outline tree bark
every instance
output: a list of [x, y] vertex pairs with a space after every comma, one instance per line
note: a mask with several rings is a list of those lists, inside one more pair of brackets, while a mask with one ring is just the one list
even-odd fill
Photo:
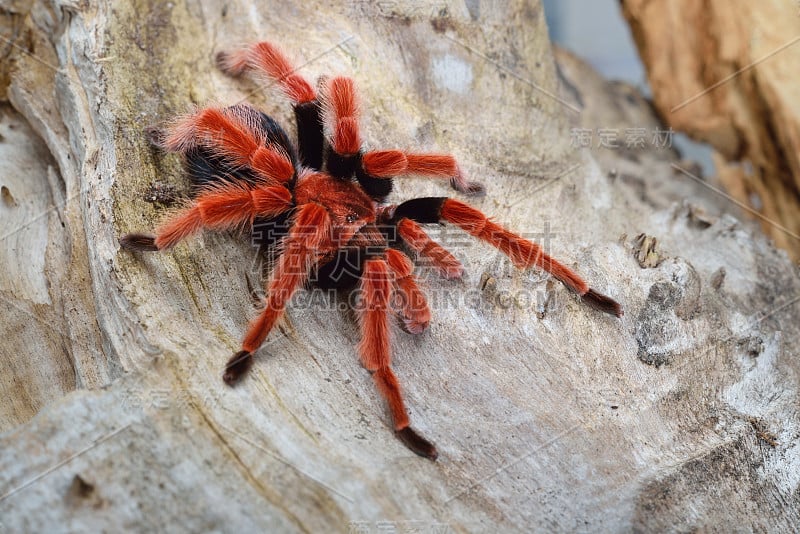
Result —
[[797, 82], [796, 66], [800, 60], [800, 9], [796, 2], [728, 0], [659, 2], [623, 0], [622, 6], [646, 68], [655, 106], [664, 123], [714, 147], [718, 180], [732, 196], [760, 217], [762, 229], [796, 260], [800, 259], [800, 104], [800, 86]]
[[[250, 2], [51, 2], [4, 3], [6, 23], [22, 28], [8, 53], [8, 98], [3, 117], [3, 273], [0, 277], [5, 372], [0, 379], [0, 532], [45, 530], [320, 531], [642, 530], [788, 527], [798, 523], [797, 379], [800, 366], [790, 353], [798, 339], [800, 280], [796, 268], [759, 233], [722, 212], [726, 205], [691, 186], [663, 187], [677, 155], [645, 148], [599, 154], [575, 149], [570, 128], [586, 127], [610, 108], [621, 127], [657, 123], [640, 96], [604, 83], [573, 57], [553, 61], [540, 2], [448, 3], [432, 11], [414, 4], [349, 3], [344, 9], [313, 1], [257, 10]], [[451, 229], [430, 228], [466, 265], [464, 280], [448, 283], [420, 267], [435, 318], [422, 336], [393, 332], [393, 355], [415, 427], [435, 441], [441, 454], [436, 464], [414, 456], [393, 435], [384, 404], [355, 354], [359, 328], [337, 299], [303, 290], [260, 352], [250, 375], [235, 389], [224, 385], [221, 371], [252, 317], [264, 275], [259, 254], [241, 237], [209, 233], [163, 254], [133, 255], [118, 248], [120, 234], [151, 229], [167, 213], [165, 192], [189, 193], [178, 159], [150, 148], [143, 130], [209, 100], [229, 104], [246, 98], [289, 126], [290, 106], [263, 85], [226, 78], [212, 66], [215, 53], [258, 38], [278, 42], [296, 58], [304, 76], [341, 73], [354, 76], [362, 94], [364, 135], [370, 145], [454, 152], [469, 176], [487, 185], [487, 197], [469, 202], [537, 241], [626, 308], [622, 320], [589, 309], [559, 284], [538, 271], [517, 272], [501, 254]], [[443, 183], [411, 177], [399, 180], [392, 200], [453, 194]]]

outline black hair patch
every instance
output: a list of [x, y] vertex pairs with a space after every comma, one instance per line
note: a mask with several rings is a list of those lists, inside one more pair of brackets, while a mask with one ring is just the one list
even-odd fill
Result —
[[327, 172], [333, 177], [341, 179], [352, 179], [357, 171], [361, 166], [361, 153], [343, 156], [337, 153], [332, 148], [327, 155]]
[[407, 218], [422, 224], [435, 223], [440, 222], [441, 209], [443, 204], [447, 197], [426, 197], [422, 198], [412, 199], [398, 205], [395, 210], [393, 220], [398, 222], [403, 218]]
[[324, 142], [323, 129], [320, 106], [318, 100], [308, 102], [304, 102], [294, 106], [294, 110], [297, 124], [298, 135], [299, 155], [301, 163], [305, 166], [317, 171], [322, 171]]
[[360, 165], [356, 172], [356, 176], [361, 187], [370, 197], [379, 202], [381, 202], [392, 192], [393, 186], [393, 182], [391, 178], [376, 178], [366, 173]]

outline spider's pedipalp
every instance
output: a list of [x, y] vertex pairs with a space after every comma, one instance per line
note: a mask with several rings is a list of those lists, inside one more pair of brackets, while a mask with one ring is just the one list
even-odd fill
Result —
[[397, 223], [397, 233], [402, 241], [419, 256], [428, 260], [433, 266], [437, 268], [442, 276], [447, 279], [459, 279], [463, 274], [463, 267], [459, 260], [443, 247], [430, 238], [424, 230], [413, 220], [404, 216]]
[[412, 272], [413, 265], [410, 259], [400, 251], [388, 248], [385, 252], [387, 263], [394, 276], [394, 288], [392, 304], [397, 310], [401, 320], [401, 326], [407, 332], [415, 335], [420, 334], [429, 326], [431, 318], [431, 312], [424, 294], [417, 284]]
[[248, 48], [241, 48], [241, 49], [229, 51], [221, 51], [216, 54], [215, 61], [217, 68], [229, 76], [234, 77], [240, 77], [251, 68], [249, 61]]
[[259, 186], [251, 188], [235, 183], [231, 183], [223, 186], [207, 187], [196, 197], [195, 203], [203, 222], [203, 226], [214, 229], [233, 229], [240, 225], [251, 226], [256, 217], [273, 217], [289, 210], [293, 205], [290, 191], [282, 186]]
[[152, 125], [145, 127], [144, 132], [148, 143], [153, 147], [161, 149], [165, 149], [165, 144], [167, 132], [164, 128], [159, 125]]

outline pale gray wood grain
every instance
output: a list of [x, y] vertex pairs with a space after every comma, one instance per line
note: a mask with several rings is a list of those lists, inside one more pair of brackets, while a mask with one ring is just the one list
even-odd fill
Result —
[[[557, 74], [539, 2], [445, 3], [433, 12], [424, 5], [352, 3], [340, 8], [316, 2], [264, 7], [240, 2], [36, 2], [28, 20], [37, 58], [20, 53], [8, 92], [17, 114], [37, 135], [30, 148], [51, 154], [28, 171], [41, 196], [16, 195], [18, 202], [57, 206], [41, 223], [26, 252], [2, 258], [17, 265], [3, 277], [3, 401], [0, 456], [0, 530], [275, 531], [411, 530], [472, 532], [497, 531], [787, 528], [798, 520], [797, 330], [800, 283], [796, 267], [761, 236], [689, 189], [659, 188], [676, 156], [617, 159], [632, 178], [622, 179], [588, 153], [571, 147], [571, 130], [620, 95], [597, 96], [581, 66]], [[352, 74], [362, 92], [364, 136], [372, 146], [452, 151], [470, 176], [487, 184], [488, 195], [473, 202], [501, 222], [547, 244], [548, 250], [626, 307], [622, 320], [593, 311], [541, 272], [517, 272], [498, 253], [455, 232], [435, 233], [466, 265], [464, 280], [448, 283], [421, 269], [434, 314], [430, 329], [418, 338], [394, 331], [394, 358], [416, 428], [435, 441], [441, 453], [436, 464], [416, 457], [393, 437], [384, 405], [354, 353], [359, 334], [350, 314], [336, 310], [337, 300], [299, 298], [259, 354], [252, 374], [234, 389], [221, 381], [222, 365], [240, 342], [263, 275], [256, 252], [242, 237], [207, 234], [160, 255], [132, 255], [118, 248], [120, 234], [151, 229], [168, 211], [144, 200], [152, 180], [189, 190], [178, 160], [149, 148], [143, 130], [197, 104], [248, 100], [290, 125], [289, 104], [258, 84], [226, 78], [212, 67], [216, 51], [262, 37], [282, 43], [310, 78], [329, 73]], [[394, 199], [451, 194], [444, 183], [399, 179]], [[646, 270], [637, 262], [634, 237], [641, 233], [657, 237], [662, 262]], [[26, 262], [26, 255], [46, 249], [44, 263]], [[24, 283], [8, 276], [30, 264]], [[629, 123], [653, 119], [640, 109]]]

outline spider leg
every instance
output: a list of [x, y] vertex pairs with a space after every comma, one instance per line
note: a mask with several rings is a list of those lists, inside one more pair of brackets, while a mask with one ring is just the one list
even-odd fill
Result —
[[324, 139], [320, 105], [315, 91], [311, 84], [298, 74], [285, 54], [274, 44], [267, 42], [258, 42], [237, 50], [226, 52], [220, 52], [217, 56], [218, 67], [224, 72], [232, 76], [240, 76], [246, 71], [255, 71], [276, 82], [292, 102], [297, 124], [299, 150], [302, 164], [317, 171], [322, 170]]
[[185, 153], [196, 147], [203, 147], [232, 167], [250, 167], [259, 179], [271, 185], [286, 184], [295, 176], [295, 169], [289, 156], [284, 149], [277, 145], [266, 145], [256, 121], [261, 121], [254, 110], [249, 115], [242, 109], [231, 108], [221, 109], [212, 107], [184, 117], [169, 127], [163, 145], [166, 150]]
[[432, 265], [436, 267], [445, 279], [459, 279], [463, 274], [463, 267], [459, 260], [443, 247], [428, 236], [421, 226], [408, 217], [402, 217], [397, 223], [397, 233], [399, 238], [420, 257], [427, 259]]
[[413, 265], [410, 259], [400, 251], [393, 249], [386, 249], [385, 255], [388, 266], [394, 276], [394, 294], [399, 298], [399, 302], [395, 303], [401, 317], [403, 329], [410, 334], [420, 334], [428, 327], [431, 317], [431, 312], [424, 294], [417, 284], [412, 272]]
[[471, 194], [479, 194], [484, 192], [483, 186], [475, 182], [467, 181], [453, 156], [444, 154], [421, 154], [409, 153], [398, 150], [384, 150], [364, 153], [361, 149], [361, 138], [358, 125], [359, 111], [355, 86], [352, 78], [342, 77], [335, 77], [328, 80], [323, 101], [327, 121], [331, 126], [332, 135], [330, 142], [332, 149], [328, 154], [327, 165], [328, 172], [334, 176], [343, 179], [350, 179], [354, 174], [361, 186], [370, 196], [379, 201], [383, 200], [392, 190], [392, 177], [407, 174], [415, 174], [429, 177], [450, 179], [452, 186], [459, 191]]
[[298, 144], [300, 156], [303, 165], [320, 172], [323, 168], [324, 138], [321, 114], [321, 108], [318, 100], [302, 103], [294, 105], [294, 110], [296, 119], [298, 136]]
[[329, 125], [332, 134], [329, 140], [331, 150], [327, 152], [326, 168], [328, 173], [336, 178], [350, 180], [361, 167], [361, 140], [358, 121], [359, 117], [359, 109], [354, 81], [349, 77], [336, 76], [325, 81], [322, 101], [324, 121]]
[[325, 110], [329, 115], [332, 128], [331, 146], [337, 155], [344, 156], [353, 156], [359, 153], [361, 149], [361, 141], [358, 121], [360, 114], [354, 80], [348, 77], [339, 76], [328, 79], [324, 98]]
[[179, 211], [158, 228], [155, 236], [134, 233], [123, 236], [120, 240], [120, 244], [127, 249], [143, 251], [153, 251], [169, 249], [185, 238], [197, 233], [204, 228], [216, 230], [232, 229], [245, 226], [251, 226], [255, 217], [273, 217], [288, 211], [293, 205], [290, 191], [283, 186], [260, 186], [253, 188], [240, 183], [220, 182], [218, 184], [204, 189], [189, 206]]
[[366, 369], [373, 373], [373, 378], [379, 390], [387, 401], [391, 412], [396, 435], [410, 450], [419, 455], [435, 460], [438, 454], [434, 445], [418, 434], [409, 425], [409, 420], [398, 381], [391, 369], [391, 361], [388, 318], [392, 281], [392, 272], [386, 261], [380, 258], [372, 258], [364, 261], [364, 271], [361, 284], [363, 303], [359, 311], [362, 335], [362, 339], [358, 348], [361, 360]]
[[274, 80], [291, 100], [296, 104], [316, 100], [316, 93], [311, 84], [298, 74], [285, 54], [275, 45], [266, 41], [261, 41], [230, 52], [219, 52], [216, 57], [217, 65], [222, 71], [231, 76], [237, 77], [248, 71], [256, 71]]
[[478, 182], [472, 182], [467, 180], [454, 157], [447, 154], [423, 153], [410, 153], [397, 150], [384, 150], [365, 153], [362, 157], [363, 172], [374, 180], [386, 180], [399, 175], [415, 175], [443, 179], [449, 179], [453, 188], [457, 191], [471, 195], [480, 195], [485, 194], [485, 187]]
[[267, 288], [267, 295], [264, 309], [250, 325], [242, 343], [242, 350], [229, 359], [222, 379], [231, 386], [252, 366], [253, 353], [261, 346], [276, 322], [280, 317], [293, 293], [304, 284], [318, 254], [330, 244], [330, 219], [326, 210], [318, 204], [310, 203], [300, 207], [289, 233], [283, 243], [283, 251], [270, 277]]
[[489, 219], [477, 209], [457, 200], [443, 197], [414, 199], [399, 205], [395, 211], [394, 220], [396, 221], [404, 217], [421, 222], [445, 221], [457, 225], [471, 235], [494, 246], [509, 257], [516, 267], [523, 269], [535, 266], [548, 272], [580, 296], [584, 303], [603, 312], [620, 317], [624, 314], [621, 305], [609, 297], [594, 290], [574, 271], [546, 254], [539, 245], [511, 232]]

